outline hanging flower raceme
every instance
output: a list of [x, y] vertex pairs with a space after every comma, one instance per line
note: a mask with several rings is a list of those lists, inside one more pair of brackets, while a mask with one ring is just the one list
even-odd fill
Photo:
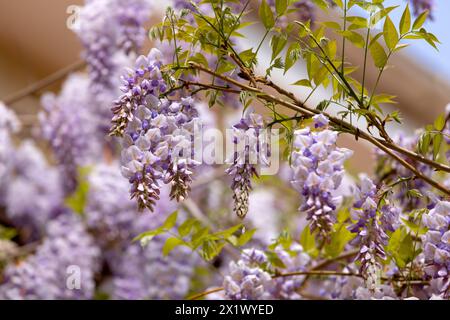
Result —
[[234, 152], [230, 161], [231, 165], [225, 172], [234, 178], [231, 187], [234, 193], [233, 197], [234, 201], [234, 211], [238, 217], [244, 219], [248, 212], [249, 194], [252, 188], [251, 181], [254, 176], [258, 176], [256, 167], [260, 164], [266, 164], [269, 154], [267, 142], [262, 132], [264, 125], [263, 118], [251, 110], [247, 110], [243, 118], [233, 128], [233, 141], [235, 148]]
[[[94, 274], [99, 271], [99, 263], [100, 251], [95, 245], [92, 238], [87, 232], [81, 220], [74, 213], [66, 212], [54, 220], [48, 223], [46, 237], [35, 253], [19, 264], [9, 264], [5, 271], [3, 283], [0, 287], [0, 299], [13, 300], [33, 300], [42, 299], [46, 300], [63, 299], [93, 299], [95, 288]], [[73, 281], [70, 280], [69, 276], [73, 274]]]
[[[384, 247], [387, 245], [387, 239], [386, 228], [393, 228], [389, 223], [392, 220], [396, 220], [395, 217], [392, 219], [388, 218], [381, 222], [377, 210], [377, 188], [367, 176], [361, 176], [361, 184], [355, 189], [355, 201], [351, 212], [351, 216], [355, 223], [349, 227], [350, 232], [357, 234], [351, 243], [356, 246], [360, 246], [360, 251], [355, 260], [360, 262], [360, 271], [366, 280], [367, 288], [371, 290], [375, 290], [379, 284], [379, 273], [381, 269], [380, 261], [386, 260], [386, 255]], [[382, 211], [391, 215], [397, 212], [387, 208]]]
[[294, 175], [292, 183], [293, 187], [300, 193], [301, 201], [300, 211], [307, 213], [307, 218], [311, 223], [311, 233], [317, 230], [320, 237], [326, 239], [329, 237], [335, 219], [334, 214], [341, 197], [334, 196], [333, 193], [340, 185], [344, 174], [344, 162], [352, 155], [352, 151], [344, 148], [336, 147], [337, 133], [328, 129], [328, 119], [321, 115], [313, 117], [314, 130], [308, 127], [298, 130], [294, 134], [294, 151], [292, 155], [291, 165], [294, 171]]
[[57, 96], [52, 93], [48, 93], [43, 96], [41, 100], [44, 110], [39, 115], [42, 137], [49, 142], [62, 174], [66, 193], [70, 193], [74, 191], [78, 182], [78, 167], [87, 165], [91, 161], [99, 157], [101, 137], [98, 131], [98, 124], [96, 116], [90, 111], [89, 80], [81, 74], [74, 74], [68, 78], [63, 87], [61, 93]]
[[118, 31], [117, 40], [119, 47], [123, 49], [128, 54], [132, 52], [138, 53], [146, 39], [146, 33], [145, 24], [149, 19], [155, 3], [153, 0], [114, 0], [114, 4], [116, 7], [116, 16], [118, 27]]
[[118, 55], [133, 52], [138, 52], [145, 40], [146, 34], [144, 24], [149, 18], [151, 14], [152, 0], [89, 0], [82, 8], [77, 21], [78, 26], [75, 30], [85, 47], [84, 58], [88, 64], [90, 77], [92, 81], [92, 88], [94, 93], [100, 93], [106, 89], [111, 89], [115, 88], [114, 75], [117, 69], [121, 67], [118, 63]]
[[122, 153], [123, 175], [132, 183], [131, 194], [132, 198], [136, 198], [140, 209], [147, 208], [152, 209], [159, 197], [161, 183], [171, 184], [171, 198], [181, 200], [187, 197], [192, 179], [193, 169], [199, 164], [194, 158], [194, 131], [198, 123], [198, 114], [191, 96], [174, 100], [158, 97], [168, 89], [160, 71], [161, 64], [161, 53], [156, 49], [152, 49], [148, 57], [142, 56], [137, 59], [135, 70], [129, 69], [123, 77], [124, 85], [121, 89], [124, 93], [119, 99], [113, 109], [114, 115], [111, 134], [123, 136], [123, 149]]
[[425, 273], [430, 277], [434, 279], [441, 279], [445, 282], [441, 289], [441, 291], [448, 297], [450, 294], [450, 202], [442, 201], [437, 203], [435, 207], [427, 214], [422, 217], [423, 225], [429, 229], [422, 239], [424, 245], [425, 267]]

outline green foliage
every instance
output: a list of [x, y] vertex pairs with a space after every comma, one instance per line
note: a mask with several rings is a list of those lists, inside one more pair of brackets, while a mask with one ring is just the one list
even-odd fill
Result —
[[407, 231], [404, 227], [399, 227], [390, 237], [389, 242], [386, 248], [387, 251], [390, 255], [395, 261], [397, 265], [401, 268], [405, 268], [407, 264], [414, 260], [418, 253], [415, 249], [414, 244], [413, 238]]
[[275, 20], [271, 9], [266, 0], [262, 0], [261, 4], [259, 8], [259, 16], [262, 22], [266, 29], [271, 29], [275, 24]]
[[330, 241], [325, 243], [324, 249], [326, 258], [334, 258], [338, 256], [342, 253], [346, 245], [357, 235], [350, 232], [347, 227], [348, 227], [350, 219], [350, 213], [347, 208], [343, 208], [338, 212], [337, 217], [337, 223], [333, 227], [333, 231], [330, 238]]
[[176, 247], [183, 246], [187, 247], [196, 252], [206, 261], [210, 261], [219, 255], [226, 244], [229, 244], [236, 247], [241, 247], [247, 244], [252, 238], [256, 230], [243, 231], [243, 225], [239, 224], [223, 231], [213, 232], [207, 227], [203, 226], [201, 222], [193, 218], [189, 218], [182, 222], [177, 224], [178, 220], [178, 210], [170, 215], [160, 227], [145, 232], [136, 237], [133, 241], [140, 241], [141, 245], [145, 246], [157, 236], [166, 235], [168, 236], [163, 247], [162, 252], [164, 256], [169, 255]]
[[300, 239], [299, 241], [303, 248], [305, 252], [314, 258], [318, 256], [319, 255], [319, 251], [318, 246], [316, 243], [316, 238], [314, 234], [312, 234], [309, 226], [306, 226], [303, 230], [301, 234]]
[[84, 213], [84, 210], [87, 202], [89, 190], [89, 183], [87, 178], [92, 168], [86, 167], [82, 167], [84, 168], [79, 168], [78, 177], [78, 185], [76, 190], [69, 196], [65, 200], [65, 205], [76, 213], [80, 214], [80, 215]]
[[11, 240], [15, 237], [18, 235], [16, 234], [18, 234], [16, 229], [7, 227], [0, 225], [0, 239], [3, 240]]

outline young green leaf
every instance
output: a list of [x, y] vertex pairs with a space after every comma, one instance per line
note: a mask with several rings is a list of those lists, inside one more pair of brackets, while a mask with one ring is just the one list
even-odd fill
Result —
[[387, 61], [387, 56], [384, 49], [378, 42], [379, 41], [375, 41], [373, 42], [372, 42], [369, 48], [372, 57], [374, 61], [374, 63], [376, 67], [381, 69], [382, 68], [386, 65]]
[[399, 24], [399, 28], [400, 32], [402, 35], [406, 33], [410, 30], [411, 26], [411, 14], [409, 9], [409, 5], [408, 3], [403, 13]]
[[388, 15], [385, 20], [383, 31], [384, 37], [386, 44], [389, 49], [394, 49], [397, 44], [399, 40], [399, 37], [396, 28], [391, 19], [390, 19]]
[[278, 36], [278, 34], [274, 36], [273, 36], [271, 40], [272, 53], [271, 62], [279, 55], [284, 48], [287, 42], [287, 38], [286, 35], [280, 34]]
[[278, 15], [279, 16], [283, 15], [286, 11], [288, 6], [289, 0], [276, 0], [275, 3], [276, 11]]
[[163, 247], [162, 251], [164, 256], [166, 256], [178, 246], [182, 245], [184, 244], [182, 240], [179, 239], [174, 237], [171, 237], [167, 239]]
[[311, 82], [307, 79], [303, 79], [299, 80], [292, 84], [293, 85], [299, 86], [312, 87]]
[[426, 11], [422, 12], [415, 20], [412, 27], [412, 30], [416, 30], [420, 29], [425, 22], [428, 16], [429, 12], [427, 9]]
[[175, 211], [167, 218], [162, 227], [164, 229], [169, 230], [173, 228], [176, 224], [178, 216], [178, 211]]
[[241, 235], [238, 239], [237, 244], [239, 246], [243, 246], [249, 242], [252, 238], [254, 234], [256, 231], [256, 229], [252, 229], [254, 230], [248, 230]]
[[270, 29], [274, 26], [275, 22], [273, 14], [271, 9], [266, 0], [263, 0], [260, 6], [259, 11], [259, 16], [262, 22], [266, 29]]

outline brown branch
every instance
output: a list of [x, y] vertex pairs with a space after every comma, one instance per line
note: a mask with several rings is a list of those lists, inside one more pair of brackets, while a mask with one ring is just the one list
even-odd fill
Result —
[[59, 70], [45, 78], [34, 83], [25, 88], [6, 97], [2, 101], [7, 105], [11, 105], [32, 94], [33, 94], [58, 81], [65, 77], [72, 72], [78, 70], [82, 68], [86, 65], [84, 61], [80, 60], [64, 68]]
[[[288, 102], [269, 94], [267, 94], [256, 88], [248, 86], [223, 75], [216, 74], [215, 72], [196, 63], [191, 62], [190, 66], [197, 69], [218, 77], [241, 88], [241, 89], [256, 93], [259, 98], [268, 102], [272, 102], [286, 107], [290, 109], [304, 114], [310, 116], [321, 114], [325, 115], [329, 119], [331, 123], [344, 132], [354, 135], [356, 139], [361, 138], [368, 141], [386, 153], [401, 164], [404, 167], [413, 172], [416, 176], [435, 188], [450, 196], [450, 190], [432, 179], [424, 175], [409, 163], [393, 152], [387, 147], [375, 138], [350, 124], [340, 119], [318, 110], [307, 107], [292, 95], [295, 103]], [[273, 88], [278, 88], [278, 92], [282, 91], [284, 90], [276, 86]]]

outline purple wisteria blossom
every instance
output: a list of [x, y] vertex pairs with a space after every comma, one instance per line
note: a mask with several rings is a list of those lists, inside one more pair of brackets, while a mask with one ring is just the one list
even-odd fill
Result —
[[164, 237], [158, 237], [153, 239], [143, 248], [139, 243], [130, 244], [126, 250], [120, 258], [120, 262], [114, 266], [113, 298], [118, 299], [136, 300], [149, 299], [184, 299], [189, 290], [191, 279], [194, 274], [195, 267], [199, 260], [192, 251], [185, 247], [181, 247], [177, 248], [166, 257], [162, 257], [162, 248], [165, 241]]
[[233, 181], [231, 187], [234, 193], [233, 197], [234, 201], [234, 211], [237, 216], [243, 219], [247, 215], [248, 211], [249, 193], [252, 188], [251, 181], [254, 176], [258, 176], [257, 169], [258, 165], [267, 163], [268, 150], [267, 143], [264, 138], [262, 132], [264, 125], [263, 117], [249, 109], [239, 123], [233, 126], [233, 141], [235, 149], [231, 159], [229, 160], [230, 166], [225, 172], [232, 177]]
[[292, 183], [293, 187], [300, 193], [301, 201], [301, 206], [299, 210], [307, 214], [307, 218], [311, 223], [310, 227], [312, 232], [317, 230], [320, 237], [325, 239], [329, 236], [335, 219], [334, 213], [342, 197], [332, 195], [339, 187], [344, 175], [344, 162], [353, 154], [349, 149], [336, 147], [337, 133], [328, 129], [328, 119], [321, 115], [314, 117], [313, 122], [314, 130], [308, 127], [296, 131], [294, 135], [294, 151], [292, 155], [291, 165], [294, 171], [294, 175]]
[[43, 96], [41, 100], [44, 110], [39, 115], [42, 137], [49, 142], [63, 177], [65, 193], [70, 193], [74, 191], [77, 185], [79, 167], [87, 165], [94, 159], [99, 158], [101, 150], [100, 144], [101, 140], [96, 117], [92, 112], [90, 103], [89, 84], [89, 79], [80, 74], [74, 74], [69, 77], [64, 84], [61, 93], [57, 96], [52, 93], [48, 93]]
[[[368, 177], [362, 175], [360, 185], [356, 188], [353, 208], [351, 210], [351, 216], [355, 223], [348, 228], [351, 232], [357, 234], [351, 243], [356, 246], [360, 246], [360, 251], [355, 260], [360, 262], [360, 272], [365, 277], [367, 288], [371, 290], [375, 290], [379, 284], [379, 274], [381, 270], [381, 261], [386, 259], [385, 247], [388, 239], [385, 228], [389, 225], [380, 222], [380, 218], [377, 211], [377, 188]], [[392, 211], [385, 208], [385, 212]]]
[[[285, 267], [282, 271], [283, 273], [302, 272], [307, 271], [307, 267], [311, 260], [309, 255], [305, 253], [302, 246], [297, 243], [293, 243], [287, 251], [279, 245], [274, 251]], [[273, 280], [273, 286], [270, 291], [274, 299], [293, 300], [297, 300], [302, 299], [301, 295], [298, 292], [306, 276], [298, 276], [281, 277]]]
[[12, 171], [11, 168], [13, 165], [13, 159], [12, 155], [14, 151], [14, 147], [12, 139], [12, 134], [16, 133], [20, 130], [21, 125], [15, 113], [4, 105], [1, 101], [0, 104], [0, 171], [0, 205], [4, 200], [4, 195], [8, 180]]
[[136, 198], [140, 209], [148, 208], [152, 210], [159, 197], [161, 183], [171, 184], [171, 198], [179, 201], [187, 197], [192, 179], [193, 170], [198, 164], [194, 157], [194, 131], [198, 124], [198, 113], [196, 109], [194, 100], [190, 97], [184, 97], [174, 100], [159, 98], [160, 93], [164, 93], [167, 89], [166, 84], [159, 69], [161, 65], [161, 52], [153, 48], [147, 57], [141, 56], [137, 59], [135, 69], [128, 69], [122, 79], [124, 84], [122, 88], [123, 94], [116, 103], [113, 109], [114, 115], [111, 133], [115, 135], [123, 136], [122, 167], [123, 174], [131, 183], [131, 198]]
[[225, 298], [233, 300], [257, 300], [270, 299], [271, 295], [269, 291], [273, 286], [273, 283], [270, 274], [265, 271], [261, 268], [262, 264], [267, 263], [267, 258], [264, 252], [256, 249], [245, 249], [241, 255], [241, 259], [236, 262], [232, 261], [229, 266], [229, 274], [224, 279], [223, 286], [225, 290]]
[[[93, 298], [95, 287], [94, 274], [99, 271], [99, 263], [100, 251], [95, 245], [93, 240], [86, 230], [79, 217], [71, 212], [67, 212], [48, 223], [45, 240], [38, 247], [36, 252], [18, 264], [10, 264], [5, 270], [3, 283], [0, 287], [0, 299], [13, 300], [37, 300], [44, 299], [48, 300], [61, 299], [89, 299]], [[68, 277], [72, 272], [74, 276], [78, 275], [78, 279], [74, 278], [72, 283]]]
[[425, 268], [426, 275], [432, 278], [444, 280], [441, 290], [447, 297], [449, 296], [450, 278], [450, 202], [442, 201], [437, 203], [435, 207], [427, 214], [423, 215], [422, 220], [424, 226], [428, 228], [427, 233], [422, 238], [424, 246]]
[[88, 65], [90, 77], [92, 81], [92, 88], [94, 93], [99, 93], [106, 89], [111, 89], [115, 88], [114, 75], [120, 67], [115, 60], [117, 54], [136, 52], [140, 49], [145, 39], [145, 31], [144, 24], [150, 17], [153, 2], [149, 0], [87, 0], [79, 15], [78, 22], [78, 26], [75, 30], [82, 42], [85, 48], [84, 57]]
[[428, 10], [430, 13], [430, 18], [433, 19], [433, 14], [432, 16], [433, 10], [435, 5], [434, 0], [409, 0], [410, 2], [413, 6], [414, 11], [414, 15], [417, 16], [426, 10]]
[[6, 215], [17, 227], [21, 227], [30, 238], [33, 239], [42, 234], [48, 221], [58, 212], [63, 200], [63, 195], [61, 191], [61, 186], [60, 177], [57, 170], [48, 164], [43, 154], [35, 145], [32, 141], [24, 141], [21, 145], [10, 154], [13, 164], [10, 168], [10, 173], [7, 185], [5, 187], [5, 196], [4, 203]]

